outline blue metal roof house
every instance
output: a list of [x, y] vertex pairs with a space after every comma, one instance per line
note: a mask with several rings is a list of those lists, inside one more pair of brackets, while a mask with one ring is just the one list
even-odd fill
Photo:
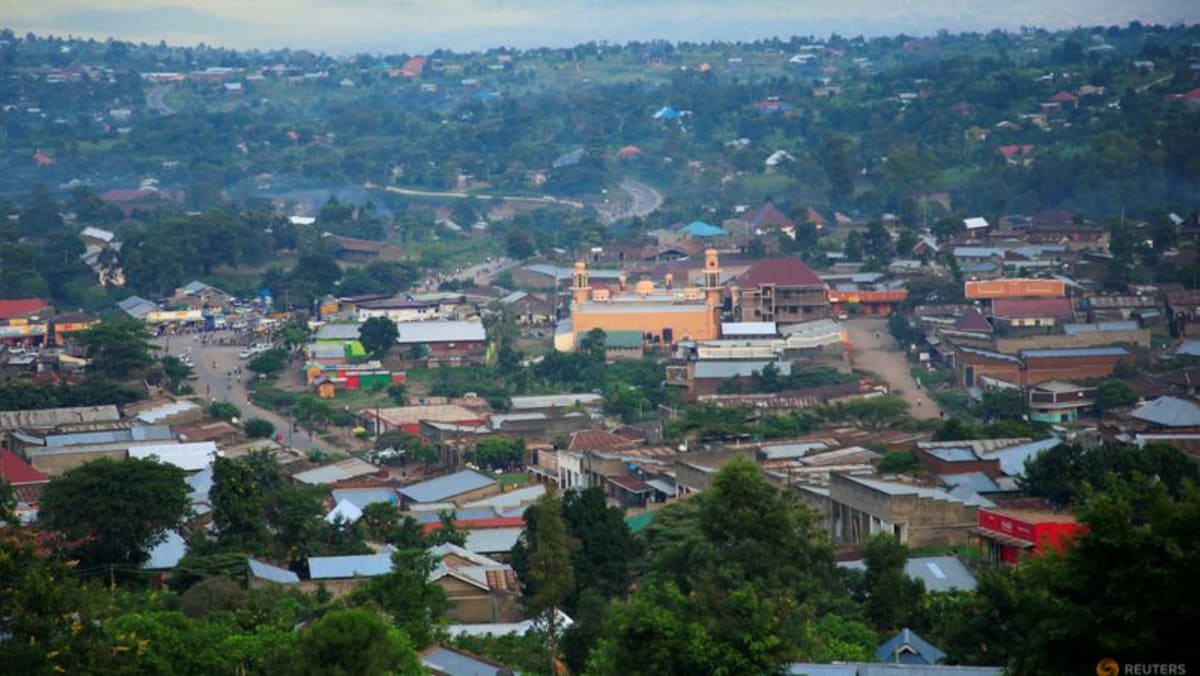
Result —
[[417, 483], [401, 487], [399, 491], [406, 506], [415, 503], [433, 503], [450, 502], [456, 497], [497, 486], [497, 478], [472, 470], [463, 470], [458, 472]]
[[728, 234], [724, 229], [707, 223], [703, 221], [697, 220], [689, 224], [682, 227], [680, 231], [694, 238], [707, 238], [724, 236]]
[[892, 663], [934, 665], [946, 658], [946, 654], [906, 627], [878, 648], [876, 652], [877, 661], [881, 663]]

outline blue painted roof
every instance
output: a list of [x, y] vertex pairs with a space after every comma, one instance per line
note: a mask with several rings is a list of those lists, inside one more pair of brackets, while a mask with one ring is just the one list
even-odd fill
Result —
[[938, 663], [946, 657], [945, 653], [922, 638], [908, 628], [904, 628], [898, 633], [878, 648], [876, 653], [877, 661], [881, 663], [926, 664], [930, 665]]
[[726, 235], [726, 231], [719, 227], [712, 225], [700, 220], [696, 220], [681, 228], [681, 231], [688, 233], [693, 237], [714, 237]]
[[402, 487], [400, 493], [412, 501], [425, 503], [432, 502], [441, 502], [447, 499], [464, 493], [482, 488], [495, 483], [496, 478], [471, 470], [463, 470], [458, 472], [426, 481]]

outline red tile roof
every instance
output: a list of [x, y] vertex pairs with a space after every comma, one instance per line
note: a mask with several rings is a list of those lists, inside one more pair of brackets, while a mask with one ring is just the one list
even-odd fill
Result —
[[48, 303], [44, 300], [39, 298], [26, 298], [24, 299], [16, 299], [0, 300], [0, 319], [8, 319], [34, 313], [42, 310], [48, 307]]
[[955, 320], [954, 328], [958, 330], [991, 333], [993, 329], [991, 325], [976, 308], [970, 308]]
[[811, 207], [806, 210], [805, 214], [809, 222], [818, 228], [822, 228], [826, 227], [827, 223], [826, 219], [817, 211]]
[[816, 273], [802, 261], [796, 258], [774, 258], [760, 260], [753, 265], [740, 277], [739, 282], [742, 287], [749, 288], [773, 284], [777, 286], [824, 286], [824, 283]]
[[[468, 519], [456, 518], [454, 523], [457, 528], [465, 530], [480, 530], [496, 528], [504, 528], [523, 527], [525, 523], [523, 516], [514, 516], [510, 517], [497, 517], [474, 519]], [[422, 524], [422, 530], [426, 535], [443, 528], [441, 521]]]
[[759, 228], [770, 225], [775, 225], [785, 230], [795, 229], [795, 225], [794, 221], [781, 212], [773, 203], [767, 202], [761, 206], [746, 212], [742, 220], [752, 227]]
[[1064, 103], [1071, 103], [1078, 100], [1076, 96], [1066, 91], [1060, 91], [1048, 100], [1053, 102]]
[[1007, 159], [1011, 159], [1015, 156], [1019, 155], [1023, 156], [1032, 153], [1034, 146], [1033, 144], [1012, 144], [998, 147], [998, 152]]
[[0, 478], [15, 486], [29, 484], [47, 483], [49, 479], [46, 475], [35, 469], [14, 453], [6, 449], [0, 451]]
[[993, 316], [1004, 318], [1020, 318], [1043, 317], [1068, 318], [1073, 314], [1070, 300], [1065, 298], [1042, 298], [1032, 299], [1010, 298], [1001, 298], [993, 301]]

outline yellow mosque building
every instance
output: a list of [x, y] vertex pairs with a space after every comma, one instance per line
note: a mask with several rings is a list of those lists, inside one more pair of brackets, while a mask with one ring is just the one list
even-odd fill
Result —
[[590, 287], [586, 262], [578, 261], [575, 265], [572, 288], [573, 302], [570, 321], [561, 326], [555, 337], [556, 350], [572, 351], [581, 337], [597, 327], [607, 333], [640, 331], [646, 345], [669, 345], [682, 340], [711, 340], [719, 337], [722, 292], [718, 255], [715, 249], [706, 249], [702, 286], [675, 289], [671, 273], [665, 276], [663, 287], [658, 287], [653, 280], [643, 279], [629, 286], [624, 276], [618, 277], [618, 289]]

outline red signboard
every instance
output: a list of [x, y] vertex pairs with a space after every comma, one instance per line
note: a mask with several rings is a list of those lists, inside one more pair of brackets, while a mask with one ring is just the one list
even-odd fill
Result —
[[1033, 544], [1037, 544], [1034, 525], [1011, 517], [990, 512], [981, 508], [978, 512], [978, 525], [983, 528], [1001, 533], [1024, 540]]

